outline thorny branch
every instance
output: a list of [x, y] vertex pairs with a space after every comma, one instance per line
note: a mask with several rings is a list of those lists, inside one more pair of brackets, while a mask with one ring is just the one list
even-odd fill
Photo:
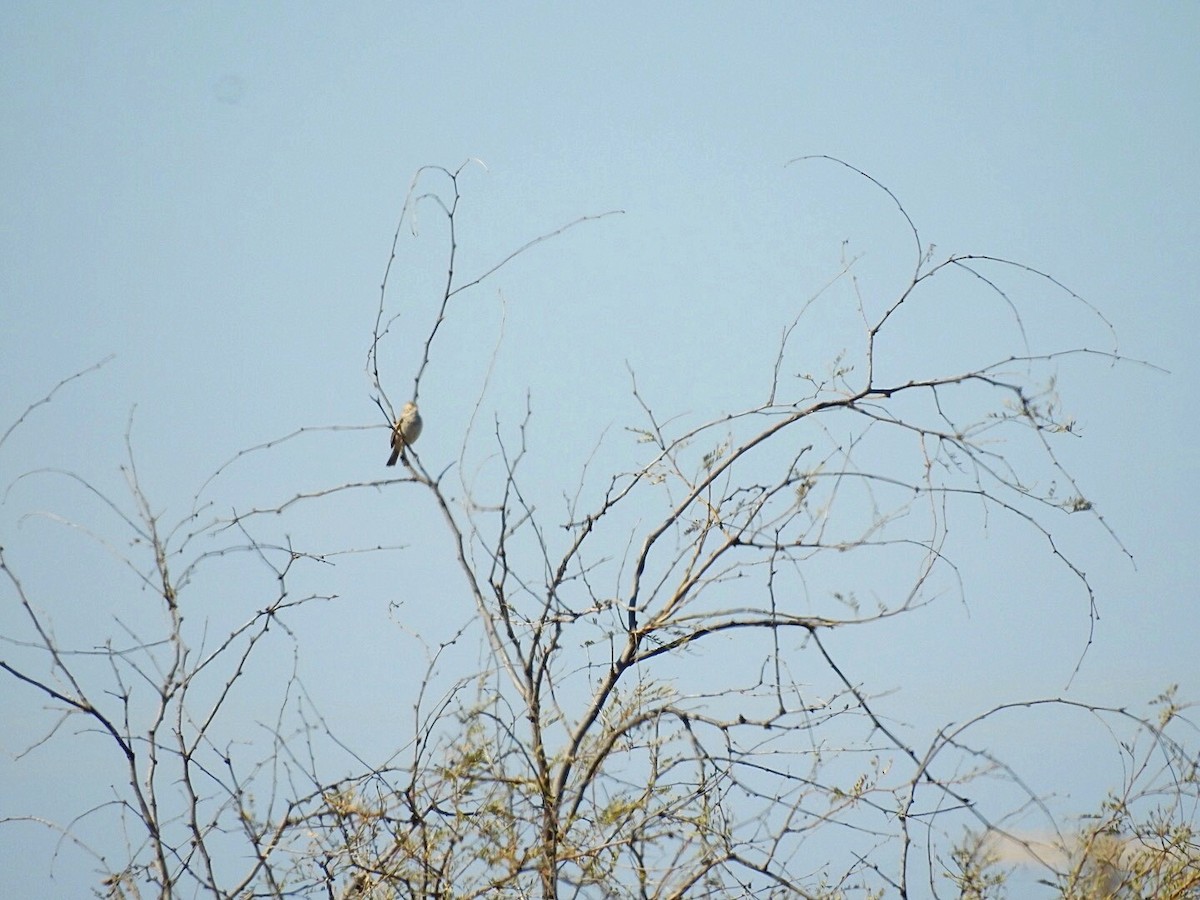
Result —
[[[967, 593], [951, 535], [972, 510], [1002, 517], [1038, 536], [1087, 601], [1087, 636], [1075, 672], [1091, 644], [1100, 605], [1091, 582], [1057, 537], [1063, 515], [1085, 513], [1125, 555], [1129, 553], [1054, 451], [1073, 425], [1039, 375], [1065, 362], [1129, 363], [1116, 350], [1071, 347], [1033, 354], [1017, 296], [992, 271], [1015, 270], [1046, 281], [1113, 331], [1097, 310], [1047, 274], [1015, 262], [970, 253], [935, 258], [893, 191], [860, 169], [833, 157], [799, 157], [829, 161], [862, 177], [894, 202], [917, 247], [912, 277], [874, 312], [855, 288], [864, 337], [859, 359], [837, 358], [824, 375], [788, 375], [796, 327], [817, 301], [832, 302], [851, 260], [782, 327], [765, 397], [694, 423], [658, 415], [630, 371], [632, 399], [644, 421], [598, 440], [557, 520], [532, 429], [538, 400], [527, 392], [519, 415], [497, 410], [483, 430], [498, 341], [455, 462], [428, 464], [410, 447], [401, 476], [320, 485], [219, 515], [199, 496], [230, 469], [293, 439], [370, 426], [305, 427], [238, 452], [209, 476], [184, 518], [169, 528], [144, 493], [127, 433], [129, 510], [77, 474], [60, 472], [102, 502], [140, 554], [65, 516], [48, 517], [99, 540], [157, 600], [157, 620], [123, 607], [114, 620], [133, 646], [72, 647], [56, 636], [47, 607], [36, 604], [0, 549], [0, 571], [33, 634], [2, 637], [21, 661], [0, 660], [0, 671], [106, 735], [122, 760], [129, 785], [113, 808], [128, 841], [124, 860], [68, 831], [100, 861], [106, 896], [351, 897], [845, 896], [854, 892], [909, 896], [922, 880], [936, 897], [950, 879], [965, 885], [989, 840], [1020, 843], [1051, 877], [1079, 885], [1091, 870], [1076, 856], [1069, 867], [1022, 835], [1020, 815], [1038, 813], [1065, 847], [1073, 837], [1019, 773], [973, 739], [986, 722], [1032, 708], [1089, 713], [1110, 728], [1130, 772], [1110, 824], [1135, 833], [1134, 811], [1145, 797], [1168, 796], [1167, 823], [1195, 819], [1197, 772], [1185, 740], [1195, 729], [1169, 691], [1159, 719], [1064, 699], [1013, 701], [936, 732], [926, 748], [895, 720], [890, 704], [837, 649], [835, 635], [882, 626], [951, 592]], [[457, 573], [438, 582], [448, 610], [465, 586], [472, 612], [443, 638], [407, 633], [426, 655], [420, 667], [398, 651], [413, 696], [403, 735], [380, 756], [337, 734], [300, 679], [301, 659], [336, 655], [301, 638], [304, 616], [338, 596], [301, 587], [343, 556], [402, 550], [401, 544], [324, 551], [269, 532], [270, 524], [331, 503], [393, 495], [429, 497]], [[366, 365], [375, 402], [392, 425], [394, 371], [409, 368], [415, 401], [458, 297], [493, 279], [518, 256], [576, 226], [614, 214], [586, 215], [521, 244], [473, 277], [459, 277], [460, 179], [473, 159], [454, 169], [423, 167], [409, 186], [380, 286]], [[1022, 350], [960, 371], [886, 383], [877, 373], [878, 341], [943, 271], [966, 270], [1014, 319]], [[426, 206], [445, 224], [444, 277], [433, 297], [404, 294], [395, 284], [402, 232]], [[257, 609], [227, 623], [197, 594], [212, 566], [250, 559], [259, 578], [235, 582]], [[290, 674], [269, 686], [273, 713], [250, 726], [238, 708], [264, 689], [263, 665], [281, 639], [291, 648]], [[623, 464], [606, 471], [597, 460], [623, 437]], [[968, 824], [981, 837], [975, 849], [950, 848]], [[464, 670], [464, 647], [479, 641], [478, 668]], [[364, 706], [357, 712], [373, 721], [405, 718]], [[389, 571], [399, 583], [410, 577], [404, 555]], [[1003, 783], [1009, 806], [979, 789]], [[98, 657], [109, 665], [107, 683], [87, 662]], [[1068, 493], [1041, 486], [1047, 471]], [[444, 478], [457, 465], [456, 494]]]

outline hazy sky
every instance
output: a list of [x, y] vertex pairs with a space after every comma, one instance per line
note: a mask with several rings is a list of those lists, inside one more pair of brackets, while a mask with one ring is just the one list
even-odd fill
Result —
[[[493, 403], [512, 416], [530, 391], [537, 452], [562, 458], [545, 468], [549, 496], [559, 496], [601, 432], [636, 422], [626, 362], [662, 413], [709, 417], [759, 400], [780, 330], [851, 254], [868, 297], [892, 296], [911, 269], [912, 238], [894, 206], [859, 177], [830, 164], [784, 165], [804, 153], [840, 156], [888, 185], [936, 251], [1001, 255], [1051, 273], [1108, 317], [1124, 354], [1166, 368], [1064, 366], [1059, 387], [1084, 436], [1064, 451], [1082, 486], [1136, 560], [1135, 569], [1099, 528], [1070, 519], [1067, 540], [1095, 585], [1101, 620], [1071, 698], [1138, 708], [1170, 683], [1200, 698], [1196, 554], [1200, 538], [1195, 314], [1200, 224], [1200, 6], [1182, 3], [552, 4], [10, 4], [0, 9], [0, 179], [0, 432], [61, 379], [115, 353], [114, 359], [43, 406], [0, 449], [1, 486], [36, 468], [72, 470], [128, 505], [122, 472], [128, 423], [142, 485], [166, 522], [184, 519], [206, 477], [238, 451], [308, 426], [378, 424], [363, 366], [392, 235], [415, 169], [482, 159], [463, 176], [460, 272], [479, 272], [525, 241], [585, 215], [624, 210], [537, 247], [494, 278], [458, 313], [422, 387], [423, 459], [451, 462], [505, 315]], [[989, 532], [964, 562], [970, 610], [951, 597], [877, 637], [861, 661], [876, 688], [900, 687], [890, 709], [915, 727], [958, 718], [1001, 699], [1061, 695], [1087, 634], [1086, 602], [1055, 574], [1042, 544], [1004, 541]], [[39, 601], [65, 619], [122, 581], [107, 556], [44, 520], [18, 520], [31, 509], [62, 513], [127, 546], [115, 520], [74, 484], [47, 476], [23, 480], [4, 497], [0, 543]], [[384, 430], [322, 433], [236, 467], [211, 497], [224, 510], [274, 503], [298, 490], [380, 476], [388, 438]], [[329, 694], [362, 689], [341, 711], [406, 702], [394, 685], [412, 678], [390, 650], [386, 608], [396, 581], [355, 581], [351, 565], [329, 582], [362, 602], [320, 614], [334, 658], [366, 660], [366, 673], [330, 666]], [[1120, 774], [1105, 738], [1078, 721], [1014, 720], [1009, 749], [1080, 810], [1095, 806]], [[442, 269], [436, 215], [424, 211], [419, 241], [406, 237], [391, 303], [406, 313], [384, 357], [396, 397], [407, 392]], [[17, 764], [0, 762], [0, 815], [71, 808], [82, 750], [62, 736]], [[329, 519], [342, 546], [409, 543], [439, 527], [435, 511], [411, 490], [361, 512], [336, 506]], [[1104, 346], [1108, 331], [1042, 287], [1021, 279], [1033, 347]], [[391, 559], [405, 595], [403, 626], [419, 633], [459, 601], [432, 560]], [[965, 313], [932, 320], [896, 358], [918, 370], [941, 352], [956, 359], [993, 339]], [[28, 896], [50, 864], [51, 843], [27, 826], [0, 830], [0, 870], [12, 896]], [[0, 689], [0, 749], [10, 756], [28, 746], [42, 700], [9, 682]], [[55, 869], [57, 896], [79, 896], [94, 882], [89, 865], [65, 850]], [[809, 336], [816, 369], [846, 346], [834, 330]], [[213, 597], [237, 618], [263, 601], [234, 591]], [[24, 637], [2, 588], [4, 634]]]

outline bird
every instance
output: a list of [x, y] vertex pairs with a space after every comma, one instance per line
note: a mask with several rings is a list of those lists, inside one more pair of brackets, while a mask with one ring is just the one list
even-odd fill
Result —
[[386, 463], [387, 467], [394, 466], [406, 447], [414, 443], [421, 433], [423, 422], [415, 402], [408, 402], [404, 406], [394, 425], [391, 437], [392, 452]]

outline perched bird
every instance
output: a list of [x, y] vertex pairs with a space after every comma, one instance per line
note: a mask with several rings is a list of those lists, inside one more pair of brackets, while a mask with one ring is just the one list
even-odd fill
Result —
[[414, 403], [410, 402], [405, 404], [394, 426], [391, 438], [392, 451], [386, 465], [394, 466], [406, 447], [414, 443], [420, 435], [423, 423], [417, 407]]

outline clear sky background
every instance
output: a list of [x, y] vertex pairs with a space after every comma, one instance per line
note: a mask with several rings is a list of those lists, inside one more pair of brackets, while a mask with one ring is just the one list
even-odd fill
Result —
[[[1188, 3], [548, 4], [5, 4], [0, 12], [0, 432], [61, 379], [114, 353], [116, 358], [39, 409], [0, 449], [0, 482], [43, 467], [72, 470], [122, 501], [127, 422], [143, 487], [166, 522], [184, 518], [206, 477], [238, 451], [308, 426], [378, 424], [363, 366], [393, 231], [416, 168], [482, 159], [463, 179], [460, 272], [479, 272], [525, 241], [587, 214], [624, 210], [531, 250], [459, 308], [422, 387], [422, 456], [434, 471], [453, 459], [505, 308], [507, 318], [491, 402], [513, 423], [529, 389], [548, 496], [558, 497], [602, 430], [638, 422], [625, 362], [660, 412], [705, 418], [761, 400], [781, 326], [840, 269], [844, 241], [868, 297], [892, 297], [911, 268], [911, 235], [885, 196], [833, 164], [783, 165], [803, 153], [840, 156], [888, 185], [937, 251], [1002, 255], [1053, 274], [1112, 321], [1123, 353], [1166, 368], [1064, 366], [1060, 388], [1085, 437], [1064, 451], [1083, 487], [1136, 559], [1135, 569], [1099, 528], [1070, 519], [1068, 540], [1097, 589], [1100, 616], [1094, 644], [1068, 696], [1136, 708], [1176, 681], [1184, 698], [1200, 698], [1197, 550], [1200, 546], [1196, 329], [1200, 218], [1200, 7]], [[970, 607], [949, 598], [880, 636], [858, 662], [875, 688], [899, 687], [888, 708], [919, 730], [1004, 700], [1062, 694], [1087, 632], [1086, 603], [1034, 542], [983, 534], [963, 559]], [[393, 649], [400, 624], [386, 604], [403, 600], [403, 627], [432, 634], [459, 603], [438, 558], [397, 553], [381, 571], [342, 566], [328, 585], [354, 602], [329, 605], [311, 625], [326, 643], [305, 679], [321, 686], [337, 726], [370, 745], [381, 709], [403, 708], [415, 668]], [[4, 497], [0, 546], [67, 635], [96, 607], [132, 602], [128, 580], [86, 540], [22, 513], [48, 508], [126, 544], [114, 519], [64, 478], [25, 478]], [[277, 503], [296, 491], [382, 476], [386, 431], [319, 432], [238, 464], [206, 496], [222, 510]], [[39, 811], [62, 817], [92, 794], [71, 777], [89, 764], [79, 745], [61, 739], [12, 764], [43, 723], [40, 699], [11, 682], [0, 687], [0, 815]], [[1121, 775], [1106, 735], [1082, 721], [1030, 719], [1014, 724], [1004, 749], [1077, 812], [1094, 807]], [[407, 392], [442, 267], [435, 216], [427, 212], [419, 240], [406, 240], [390, 303], [406, 316], [383, 358], [395, 398]], [[331, 545], [410, 544], [439, 527], [435, 511], [411, 490], [335, 507], [294, 527]], [[0, 831], [0, 871], [10, 896], [80, 896], [93, 881], [88, 862], [64, 851], [51, 895], [31, 889], [50, 865], [50, 843], [26, 826]], [[1034, 347], [1103, 346], [1108, 334], [1071, 304], [1021, 279]], [[965, 314], [930, 319], [896, 358], [919, 369], [932, 354], [991, 350], [992, 334]], [[224, 589], [204, 595], [216, 620], [262, 607], [261, 595]], [[808, 336], [815, 370], [846, 345], [833, 329]], [[8, 636], [19, 628], [10, 607], [0, 617]]]

